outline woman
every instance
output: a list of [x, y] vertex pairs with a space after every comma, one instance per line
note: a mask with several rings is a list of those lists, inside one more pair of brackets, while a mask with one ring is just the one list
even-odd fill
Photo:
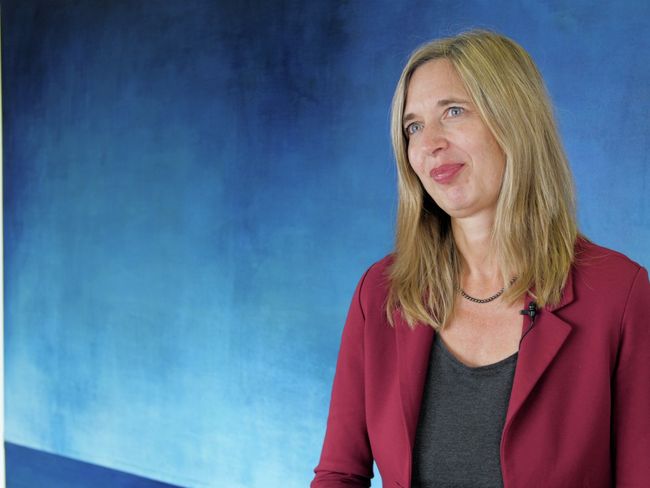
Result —
[[358, 283], [343, 333], [323, 450], [312, 487], [369, 486], [375, 460], [385, 487], [646, 487], [650, 486], [650, 289], [647, 271], [621, 254], [593, 245], [577, 232], [571, 177], [542, 80], [529, 55], [513, 41], [492, 32], [474, 31], [426, 44], [411, 55], [398, 84], [392, 106], [392, 136], [399, 174], [399, 206], [395, 252], [370, 268]]

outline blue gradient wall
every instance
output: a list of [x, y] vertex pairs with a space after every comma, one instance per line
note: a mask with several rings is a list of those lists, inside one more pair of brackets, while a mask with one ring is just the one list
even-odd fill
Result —
[[650, 265], [650, 173], [647, 119], [650, 79], [647, 1], [598, 5], [581, 2], [476, 1], [452, 2], [139, 1], [22, 1], [3, 1], [4, 176], [5, 247], [6, 439], [11, 442], [181, 485], [245, 487], [306, 486], [320, 451], [339, 337], [352, 290], [366, 266], [390, 251], [395, 207], [394, 174], [388, 136], [388, 111], [392, 90], [408, 52], [425, 40], [472, 26], [492, 27], [518, 40], [532, 53], [547, 80], [577, 181], [581, 229], [596, 242], [621, 250], [646, 266]]

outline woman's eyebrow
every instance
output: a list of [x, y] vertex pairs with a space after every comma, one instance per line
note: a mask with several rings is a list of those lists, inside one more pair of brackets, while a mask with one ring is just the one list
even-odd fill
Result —
[[456, 98], [449, 98], [447, 99], [443, 99], [438, 101], [437, 104], [439, 106], [443, 106], [451, 104], [458, 104], [456, 103], [464, 104], [468, 104], [471, 102], [468, 100]]
[[409, 113], [404, 116], [402, 120], [403, 124], [405, 124], [410, 121], [414, 119], [416, 119], [416, 115], [412, 113]]

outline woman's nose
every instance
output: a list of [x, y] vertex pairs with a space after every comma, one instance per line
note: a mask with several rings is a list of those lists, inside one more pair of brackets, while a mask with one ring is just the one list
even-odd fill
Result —
[[423, 146], [423, 150], [432, 155], [438, 152], [438, 151], [447, 147], [449, 143], [446, 135], [443, 129], [438, 124], [429, 124], [424, 127], [422, 135]]

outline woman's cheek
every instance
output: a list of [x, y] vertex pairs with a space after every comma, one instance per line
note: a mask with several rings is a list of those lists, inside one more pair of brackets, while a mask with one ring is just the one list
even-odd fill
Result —
[[418, 176], [421, 176], [422, 172], [422, 166], [421, 162], [417, 159], [415, 155], [415, 152], [410, 146], [407, 152], [408, 159], [410, 164], [412, 168]]

